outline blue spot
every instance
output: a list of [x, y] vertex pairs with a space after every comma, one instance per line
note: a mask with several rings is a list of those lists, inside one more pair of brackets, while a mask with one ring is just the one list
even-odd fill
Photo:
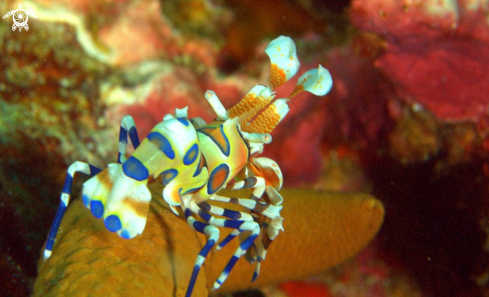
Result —
[[204, 257], [206, 257], [209, 252], [212, 248], [214, 246], [215, 242], [213, 239], [209, 239], [209, 240], [206, 244], [202, 249], [199, 254], [200, 255]]
[[102, 170], [90, 164], [89, 163], [90, 172], [90, 176], [94, 176], [95, 175], [102, 171]]
[[185, 295], [186, 297], [190, 297], [192, 293], [195, 283], [196, 280], [200, 269], [200, 265], [195, 265], [193, 270], [192, 273], [187, 289], [187, 291]]
[[223, 216], [232, 219], [240, 219], [241, 217], [241, 215], [239, 211], [230, 210], [228, 209], [224, 209]]
[[219, 247], [221, 247], [221, 248], [228, 244], [230, 241], [234, 239], [237, 235], [235, 235], [229, 234], [228, 236], [219, 243]]
[[90, 209], [95, 218], [98, 218], [96, 219], [102, 218], [104, 210], [104, 206], [102, 202], [97, 200], [92, 200], [90, 203]]
[[[229, 275], [230, 272], [238, 260], [239, 259], [238, 257], [233, 255], [224, 269], [223, 272], [225, 275]], [[222, 283], [218, 281], [221, 285]]]
[[119, 141], [120, 142], [126, 144], [127, 144], [127, 133], [126, 129], [121, 126], [120, 128]]
[[131, 238], [129, 231], [127, 229], [123, 229], [123, 230], [120, 235], [122, 238], [129, 239]]
[[147, 137], [148, 140], [158, 147], [158, 149], [162, 151], [168, 158], [173, 160], [175, 157], [175, 153], [172, 148], [171, 144], [167, 138], [160, 133], [158, 132], [151, 132]]
[[251, 282], [257, 281], [256, 280], [258, 276], [259, 275], [255, 272], [254, 271], [252, 278]]
[[198, 204], [200, 208], [206, 211], [210, 211], [211, 209], [211, 205], [205, 202], [201, 202]]
[[180, 196], [187, 195], [187, 194], [191, 194], [195, 193], [200, 190], [203, 186], [199, 186], [201, 187], [192, 188], [188, 190], [183, 193], [180, 193]]
[[147, 168], [142, 164], [143, 163], [134, 157], [132, 156], [123, 164], [122, 168], [125, 175], [134, 179], [138, 181], [142, 181], [147, 179], [149, 177], [149, 173]]
[[129, 136], [133, 144], [134, 148], [136, 148], [138, 147], [140, 143], [136, 128], [137, 127], [133, 126], [129, 129]]
[[205, 233], [204, 230], [205, 227], [209, 225], [199, 221], [194, 221], [193, 223], [193, 227], [196, 231], [201, 233]]
[[192, 215], [190, 210], [187, 208], [186, 207], [184, 213], [186, 218], [190, 217]]
[[199, 210], [198, 212], [199, 216], [207, 222], [209, 222], [210, 218], [211, 220], [211, 215], [202, 210]]
[[214, 169], [209, 175], [208, 181], [207, 184], [207, 192], [212, 195], [213, 194], [219, 190], [220, 190], [222, 186], [223, 186], [227, 179], [229, 174], [229, 166], [224, 163], [223, 163], [218, 166], [214, 168]]
[[82, 198], [84, 204], [88, 209], [90, 201], [90, 197], [86, 196], [88, 195], [83, 195]]
[[175, 169], [169, 169], [161, 173], [162, 178], [162, 182], [165, 186], [173, 179], [178, 175], [178, 171]]
[[71, 190], [73, 179], [73, 178], [70, 173], [67, 173], [65, 180], [65, 181], [62, 192], [67, 194], [71, 194]]
[[122, 227], [121, 222], [118, 216], [116, 215], [111, 215], [107, 217], [104, 222], [107, 229], [112, 232], [115, 232], [121, 229]]
[[219, 148], [224, 155], [228, 157], [230, 156], [230, 145], [229, 140], [224, 132], [223, 127], [223, 125], [220, 125], [219, 128], [215, 127], [211, 127], [205, 126], [197, 129], [198, 132], [203, 134], [209, 137]]
[[48, 238], [47, 243], [45, 249], [45, 251], [50, 251], [51, 253], [54, 243], [54, 239]]
[[197, 158], [199, 154], [199, 147], [197, 143], [195, 143], [187, 152], [184, 157], [183, 161], [184, 165], [189, 165], [193, 163]]
[[204, 167], [206, 166], [206, 161], [203, 155], [204, 154], [200, 154], [200, 157], [199, 164], [196, 169], [196, 170], [193, 175], [193, 177], [195, 177], [199, 175]]
[[53, 246], [54, 244], [54, 240], [56, 237], [58, 229], [65, 212], [66, 208], [65, 204], [61, 202], [56, 213], [54, 221], [50, 230], [45, 250], [52, 251]]
[[184, 118], [177, 118], [177, 120], [181, 123], [186, 126], [189, 126], [189, 122]]
[[239, 229], [241, 225], [242, 225], [244, 221], [238, 220], [225, 220], [224, 223], [224, 227], [232, 228], [235, 229]]
[[247, 239], [242, 242], [241, 241], [240, 247], [244, 250], [246, 250], [251, 246], [258, 235], [250, 235]]

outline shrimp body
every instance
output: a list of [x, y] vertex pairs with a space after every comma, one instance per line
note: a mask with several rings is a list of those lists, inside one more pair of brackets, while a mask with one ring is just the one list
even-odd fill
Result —
[[[200, 118], [188, 119], [187, 108], [176, 109], [174, 114], [167, 114], [140, 143], [135, 123], [131, 116], [125, 116], [121, 122], [118, 162], [110, 164], [103, 170], [87, 163], [78, 161], [69, 166], [57, 213], [49, 233], [44, 253], [44, 260], [48, 259], [51, 255], [60, 223], [70, 199], [73, 177], [77, 171], [92, 177], [83, 184], [82, 198], [85, 205], [97, 219], [103, 219], [107, 229], [124, 238], [130, 239], [144, 232], [151, 196], [147, 186], [150, 182], [161, 180], [164, 186], [162, 197], [177, 216], [180, 208], [191, 228], [208, 236], [207, 242], [198, 254], [185, 296], [190, 297], [200, 269], [209, 251], [215, 246], [220, 249], [239, 235], [240, 244], [213, 286], [215, 290], [223, 283], [239, 258], [245, 253], [248, 261], [255, 262], [255, 270], [251, 280], [258, 278], [261, 261], [265, 259], [267, 248], [282, 229], [281, 205], [283, 200], [279, 193], [283, 183], [283, 176], [277, 163], [269, 158], [257, 157], [272, 139], [270, 134], [289, 111], [288, 102], [300, 92], [307, 91], [319, 96], [325, 95], [332, 88], [332, 77], [321, 65], [303, 74], [289, 97], [275, 100], [275, 89], [297, 73], [299, 66], [294, 42], [288, 37], [280, 36], [269, 44], [266, 51], [271, 61], [271, 72], [268, 86], [256, 85], [234, 106], [227, 111], [213, 91], [206, 91], [205, 97], [216, 114], [215, 120], [207, 124]], [[229, 190], [250, 189], [252, 194], [246, 198], [223, 197], [217, 193], [224, 188]], [[243, 205], [245, 211], [238, 211], [214, 205], [212, 201]], [[231, 233], [219, 242], [219, 227], [232, 229]], [[125, 157], [129, 137], [135, 150], [130, 156]]]

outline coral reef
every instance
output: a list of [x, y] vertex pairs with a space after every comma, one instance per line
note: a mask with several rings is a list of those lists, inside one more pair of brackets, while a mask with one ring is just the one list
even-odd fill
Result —
[[[13, 231], [1, 236], [2, 251], [21, 267], [27, 278], [32, 280], [36, 273], [33, 265], [50, 223], [55, 207], [67, 166], [76, 160], [86, 160], [100, 167], [116, 159], [118, 127], [121, 117], [127, 114], [133, 114], [143, 135], [168, 112], [172, 112], [175, 107], [190, 106], [189, 115], [210, 120], [210, 110], [203, 97], [205, 90], [214, 89], [229, 106], [237, 101], [249, 87], [257, 83], [259, 78], [244, 73], [223, 77], [214, 69], [220, 48], [216, 43], [223, 38], [213, 33], [222, 21], [219, 10], [230, 11], [224, 7], [212, 7], [212, 15], [203, 14], [190, 16], [196, 25], [209, 16], [205, 39], [199, 34], [181, 34], [176, 27], [188, 23], [176, 21], [161, 13], [164, 9], [159, 1], [91, 1], [57, 1], [42, 0], [23, 2], [24, 7], [34, 11], [38, 18], [29, 20], [30, 31], [21, 33], [11, 31], [11, 20], [3, 19], [0, 28], [1, 73], [0, 78], [0, 144], [1, 221]], [[18, 3], [12, 0], [0, 2], [0, 11], [4, 12], [17, 8]], [[260, 71], [267, 63], [265, 56], [253, 62]], [[299, 180], [302, 175], [294, 173]]]
[[[242, 295], [292, 296], [294, 287], [325, 288], [331, 296], [488, 296], [487, 244], [489, 153], [488, 79], [487, 74], [487, 1], [364, 1], [321, 1], [299, 0], [271, 1], [247, 6], [240, 1], [155, 1], [124, 0], [68, 1], [36, 0], [22, 2], [25, 8], [33, 10], [38, 17], [29, 19], [30, 31], [12, 32], [10, 19], [2, 19], [0, 27], [0, 222], [5, 230], [0, 237], [0, 268], [7, 273], [2, 280], [7, 295], [27, 295], [36, 274], [35, 263], [53, 217], [67, 166], [78, 159], [101, 167], [116, 159], [119, 122], [124, 115], [133, 114], [142, 136], [166, 113], [188, 105], [190, 117], [201, 116], [208, 122], [212, 114], [203, 96], [207, 88], [216, 91], [226, 107], [234, 105], [252, 85], [266, 80], [268, 61], [263, 49], [268, 39], [284, 33], [296, 36], [299, 54], [304, 57], [302, 71], [320, 62], [331, 71], [335, 85], [328, 98], [303, 97], [292, 104], [289, 116], [274, 132], [273, 142], [265, 148], [265, 155], [274, 159], [283, 169], [286, 184], [346, 191], [371, 191], [386, 204], [386, 222], [374, 244], [358, 257], [332, 271], [281, 288], [274, 286]], [[18, 1], [0, 1], [1, 15], [18, 7]], [[278, 95], [286, 93], [294, 86], [284, 85]], [[288, 15], [298, 11], [296, 19]]]
[[[153, 198], [146, 228], [141, 236], [127, 240], [107, 231], [101, 220], [95, 219], [79, 200], [73, 202], [64, 217], [52, 255], [47, 262], [40, 260], [34, 292], [34, 296], [47, 296], [72, 295], [83, 296], [96, 293], [110, 296], [116, 294], [155, 296], [171, 296], [184, 294], [193, 265], [195, 256], [205, 241], [204, 236], [193, 232], [183, 218], [175, 216], [161, 197], [162, 184], [156, 183], [151, 186]], [[217, 292], [227, 292], [248, 288], [280, 283], [288, 280], [299, 279], [338, 264], [361, 250], [377, 232], [382, 224], [384, 212], [381, 202], [366, 194], [348, 194], [303, 190], [283, 189], [282, 194], [286, 202], [282, 214], [288, 218], [284, 222], [285, 232], [273, 242], [262, 265], [261, 274], [255, 283], [250, 282], [254, 267], [243, 260], [239, 261], [227, 280]], [[236, 239], [222, 250], [212, 251], [205, 265], [205, 275], [199, 276], [194, 291], [195, 296], [208, 296], [206, 287], [210, 288], [239, 243]], [[314, 256], [307, 252], [310, 248], [315, 250]]]
[[296, 2], [292, 1], [273, 0], [257, 2], [252, 0], [238, 1], [229, 0], [224, 2], [236, 13], [233, 21], [227, 29], [226, 36], [226, 43], [223, 47], [219, 56], [218, 65], [220, 69], [227, 72], [233, 71], [241, 64], [249, 59], [255, 52], [255, 48], [265, 37], [275, 35], [285, 35], [293, 37], [301, 35], [310, 30], [315, 30], [320, 32], [325, 31], [327, 22], [307, 11]]
[[381, 89], [373, 90], [364, 87], [359, 88], [379, 98], [384, 109], [383, 113], [378, 112], [379, 103], [368, 102], [367, 112], [379, 115], [369, 125], [377, 124], [385, 134], [389, 134], [383, 141], [387, 141], [390, 153], [405, 163], [414, 163], [442, 155], [446, 158], [438, 158], [440, 170], [454, 164], [470, 162], [472, 156], [483, 156], [488, 152], [484, 145], [488, 138], [487, 122], [489, 101], [485, 93], [489, 85], [489, 76], [484, 69], [489, 63], [486, 52], [489, 39], [489, 25], [485, 17], [487, 10], [487, 2], [460, 1], [456, 2], [420, 1], [403, 2], [389, 1], [359, 1], [353, 1], [349, 14], [352, 22], [361, 32], [355, 39], [353, 46], [357, 52], [367, 58], [380, 77], [376, 84]]
[[487, 138], [487, 108], [489, 102], [485, 93], [489, 80], [485, 68], [488, 62], [487, 58], [488, 26], [486, 18], [487, 4], [483, 2], [459, 1], [360, 1], [353, 1], [349, 13], [352, 23], [361, 31], [352, 44], [356, 54], [366, 60], [367, 68], [377, 74], [375, 87], [362, 85], [358, 91], [379, 98], [380, 102], [360, 100], [366, 114], [372, 113], [379, 115], [366, 125], [380, 124], [376, 138], [366, 138], [365, 128], [355, 129], [370, 146], [362, 157], [367, 179], [373, 184], [373, 192], [387, 204], [386, 224], [379, 236], [379, 256], [414, 280], [424, 294], [440, 296], [482, 296], [485, 287], [475, 281], [477, 275], [485, 275], [488, 268], [487, 249], [483, 246], [488, 237], [479, 224], [488, 218], [488, 192], [487, 173], [483, 170], [487, 163], [487, 149], [483, 144]]
[[487, 112], [488, 99], [485, 91], [489, 86], [489, 74], [484, 70], [489, 64], [488, 52], [489, 26], [486, 19], [487, 9], [487, 2], [459, 1], [360, 1], [353, 1], [351, 9], [351, 19], [354, 25], [365, 31], [373, 32], [381, 36], [387, 43], [387, 51], [376, 59], [375, 65], [382, 70], [397, 87], [397, 95], [412, 103], [420, 103], [435, 114], [439, 118], [445, 120], [475, 120]]

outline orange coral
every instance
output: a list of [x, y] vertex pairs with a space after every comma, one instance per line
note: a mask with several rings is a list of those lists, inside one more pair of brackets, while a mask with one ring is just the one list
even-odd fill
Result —
[[[206, 240], [203, 236], [192, 231], [182, 219], [174, 215], [161, 198], [161, 185], [151, 185], [152, 192], [157, 198], [152, 200], [146, 228], [141, 236], [128, 240], [120, 238], [117, 234], [108, 232], [103, 225], [102, 220], [95, 219], [79, 200], [73, 201], [62, 222], [51, 258], [46, 262], [40, 262], [38, 269], [39, 275], [35, 282], [34, 296], [83, 296], [96, 293], [101, 296], [179, 296], [184, 295], [196, 255]], [[262, 263], [261, 274], [255, 283], [250, 282], [254, 266], [241, 259], [218, 292], [225, 292], [278, 283], [307, 276], [324, 270], [339, 263], [360, 251], [377, 232], [382, 223], [384, 211], [381, 202], [366, 194], [349, 194], [285, 189], [281, 192], [285, 199], [283, 212], [285, 233], [281, 234], [271, 246], [266, 260]], [[210, 287], [232, 254], [237, 244], [236, 240], [219, 251], [212, 251], [205, 265], [205, 271], [199, 275], [192, 296], [208, 296], [206, 287]], [[313, 258], [310, 250], [315, 250]]]
[[[280, 283], [291, 280], [300, 279], [318, 273], [336, 265], [351, 257], [363, 249], [378, 231], [383, 221], [384, 210], [380, 201], [367, 194], [360, 194], [325, 192], [303, 189], [282, 189], [280, 192], [284, 199], [284, 207], [281, 213], [285, 219], [283, 223], [285, 232], [280, 234], [274, 241], [268, 250], [266, 260], [262, 262], [260, 275], [255, 283], [249, 283], [254, 267], [243, 260], [238, 262], [219, 292], [228, 292], [248, 288], [253, 288]], [[236, 246], [232, 246], [213, 253], [206, 268], [207, 283], [210, 285], [218, 275], [234, 251]]]

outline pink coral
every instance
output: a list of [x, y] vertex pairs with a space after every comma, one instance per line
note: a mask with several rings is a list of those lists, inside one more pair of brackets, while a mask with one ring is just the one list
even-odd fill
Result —
[[375, 65], [383, 71], [397, 88], [398, 95], [412, 103], [419, 103], [426, 107], [442, 120], [476, 120], [487, 111], [489, 100], [487, 93], [489, 86], [489, 74], [486, 70], [489, 66], [489, 27], [486, 20], [487, 8], [472, 1], [368, 1], [358, 0], [353, 2], [350, 15], [353, 23], [362, 30], [374, 32], [384, 38], [388, 44], [386, 52], [375, 60]]

